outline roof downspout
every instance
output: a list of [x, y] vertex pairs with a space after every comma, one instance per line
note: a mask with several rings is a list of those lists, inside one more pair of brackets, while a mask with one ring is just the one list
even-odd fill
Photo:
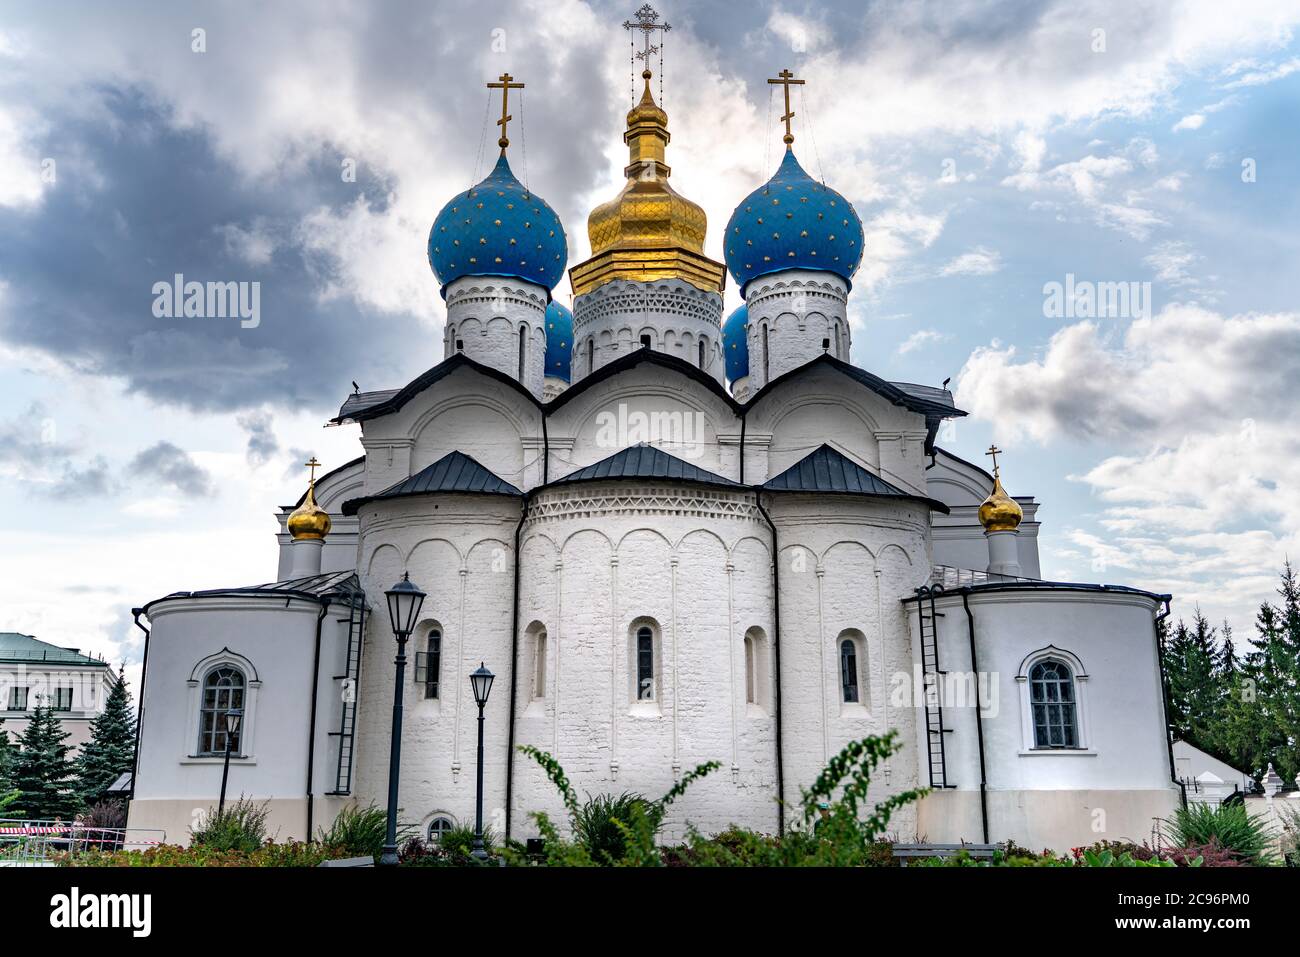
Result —
[[783, 836], [785, 832], [783, 743], [782, 736], [782, 694], [780, 652], [780, 583], [779, 570], [780, 564], [777, 528], [761, 502], [761, 491], [755, 487], [755, 498], [756, 506], [771, 530], [773, 550], [772, 558], [773, 602], [774, 615], [773, 622], [773, 644], [775, 688], [774, 728], [775, 732], [778, 802], [778, 835]]
[[1182, 806], [1187, 807], [1186, 785], [1178, 779], [1167, 715], [1168, 716], [1170, 691], [1163, 662], [1163, 644], [1160, 637], [1160, 623], [1171, 615], [1171, 595], [1162, 596], [1164, 603], [1164, 611], [1155, 616], [1153, 627], [1159, 672], [1162, 690], [1162, 723], [1164, 727], [1168, 754], [1171, 780], [1179, 787]]
[[741, 413], [741, 426], [739, 456], [739, 475], [738, 480], [741, 485], [745, 484], [745, 449], [746, 439], [747, 409]]
[[508, 748], [505, 805], [505, 841], [509, 840], [511, 835], [517, 696], [518, 674], [518, 642], [520, 618], [520, 601], [521, 539], [523, 525], [527, 517], [531, 496], [530, 492], [524, 492], [520, 516], [514, 535], [513, 606], [511, 648], [510, 698], [508, 726]]
[[980, 686], [980, 672], [978, 664], [973, 613], [969, 603], [969, 591], [962, 590], [963, 605], [967, 616], [970, 657], [975, 694], [975, 713], [980, 770], [980, 797], [983, 843], [988, 844], [990, 840], [989, 833], [989, 820], [987, 800], [987, 781], [985, 747], [982, 723], [982, 704]]
[[138, 780], [138, 776], [140, 753], [140, 740], [142, 736], [144, 704], [149, 646], [151, 631], [140, 623], [140, 618], [145, 609], [137, 607], [131, 610], [134, 624], [145, 634], [144, 643], [141, 680], [139, 695], [137, 715], [137, 723], [134, 736], [134, 749], [130, 795], [129, 800], [133, 800]]
[[317, 716], [319, 681], [319, 671], [321, 651], [323, 620], [330, 606], [330, 599], [324, 596], [321, 600], [321, 606], [315, 629], [315, 646], [312, 673], [312, 686], [307, 748], [306, 796], [307, 805], [305, 841], [310, 842], [313, 838], [314, 814], [314, 798], [313, 789], [315, 738]]

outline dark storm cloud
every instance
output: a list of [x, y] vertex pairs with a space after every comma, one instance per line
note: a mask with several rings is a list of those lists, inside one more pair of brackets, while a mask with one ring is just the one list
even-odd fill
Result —
[[92, 457], [83, 463], [79, 446], [57, 440], [55, 421], [40, 402], [29, 405], [21, 415], [0, 423], [0, 473], [8, 473], [17, 482], [44, 496], [63, 501], [71, 501], [108, 495], [115, 491], [107, 461], [101, 456]]
[[[227, 226], [291, 234], [304, 210], [354, 203], [358, 188], [376, 193], [375, 208], [381, 208], [386, 184], [373, 179], [348, 185], [340, 180], [337, 156], [320, 152], [300, 175], [258, 181], [243, 177], [215, 155], [203, 133], [175, 129], [154, 103], [138, 91], [106, 93], [107, 111], [98, 121], [74, 119], [54, 120], [43, 148], [57, 158], [61, 144], [76, 144], [78, 158], [61, 164], [58, 183], [35, 210], [0, 209], [0, 279], [8, 285], [0, 318], [0, 337], [12, 344], [37, 348], [92, 373], [123, 377], [132, 391], [198, 409], [233, 409], [270, 400], [329, 408], [356, 375], [386, 380], [374, 370], [387, 362], [401, 367], [394, 344], [404, 336], [418, 335], [415, 317], [376, 316], [347, 299], [319, 302], [320, 274], [330, 267], [297, 247], [277, 248], [261, 263], [232, 244]], [[260, 314], [254, 328], [234, 317], [171, 318], [155, 316], [155, 283], [174, 284], [178, 273], [188, 282], [260, 283]], [[354, 348], [361, 337], [371, 342], [365, 351]]]
[[212, 479], [205, 470], [198, 466], [187, 452], [167, 441], [161, 441], [138, 453], [127, 468], [133, 476], [160, 481], [174, 487], [184, 494], [195, 497], [210, 494], [212, 490]]
[[264, 410], [258, 410], [237, 416], [237, 422], [248, 435], [246, 454], [248, 463], [255, 467], [259, 467], [271, 459], [279, 450], [280, 446], [274, 432], [272, 415]]

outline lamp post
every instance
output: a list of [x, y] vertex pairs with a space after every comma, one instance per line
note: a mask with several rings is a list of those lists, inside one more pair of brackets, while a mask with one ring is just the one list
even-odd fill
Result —
[[400, 762], [406, 642], [414, 629], [425, 594], [409, 580], [409, 573], [404, 573], [403, 579], [385, 592], [392, 629], [397, 641], [395, 692], [392, 717], [386, 838], [379, 864], [383, 866], [396, 866], [398, 862], [396, 843], [397, 805]]
[[484, 744], [484, 710], [494, 678], [494, 674], [481, 663], [479, 668], [471, 673], [469, 677], [475, 701], [478, 707], [478, 734], [475, 835], [471, 855], [475, 860], [484, 861], [488, 859], [483, 839], [483, 766]]
[[223, 813], [227, 787], [228, 775], [232, 750], [232, 741], [237, 738], [242, 718], [242, 709], [231, 709], [225, 712], [225, 722], [226, 728], [224, 762], [218, 809], [218, 818]]

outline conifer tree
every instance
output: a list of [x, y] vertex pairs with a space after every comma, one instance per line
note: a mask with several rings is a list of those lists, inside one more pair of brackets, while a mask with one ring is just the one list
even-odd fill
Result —
[[130, 696], [121, 666], [117, 681], [109, 693], [103, 712], [90, 721], [91, 738], [84, 744], [76, 761], [77, 789], [82, 799], [88, 806], [104, 798], [109, 787], [124, 773], [132, 769], [134, 755], [135, 721], [130, 705]]
[[13, 784], [23, 793], [10, 809], [30, 819], [51, 819], [72, 820], [82, 804], [74, 788], [75, 766], [68, 759], [70, 748], [65, 742], [69, 736], [48, 702], [38, 698], [30, 720], [19, 740], [20, 748], [13, 765]]

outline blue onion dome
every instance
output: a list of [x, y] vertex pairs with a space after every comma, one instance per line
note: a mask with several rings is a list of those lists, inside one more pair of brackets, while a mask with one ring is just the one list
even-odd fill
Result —
[[554, 299], [548, 306], [545, 314], [546, 336], [545, 367], [544, 375], [548, 377], [557, 377], [566, 382], [570, 381], [573, 327], [573, 315], [569, 309]]
[[861, 263], [865, 232], [853, 206], [843, 196], [809, 176], [799, 164], [792, 149], [788, 149], [775, 175], [763, 186], [751, 193], [734, 211], [725, 230], [725, 261], [743, 296], [747, 284], [756, 277], [790, 268], [830, 271], [849, 282]]
[[481, 182], [449, 200], [435, 220], [428, 239], [429, 264], [445, 291], [447, 284], [466, 276], [496, 276], [520, 278], [552, 289], [562, 277], [568, 258], [566, 237], [558, 216], [549, 205], [515, 178], [503, 153], [491, 173]]
[[722, 342], [724, 353], [726, 377], [731, 383], [749, 375], [749, 362], [747, 336], [748, 322], [748, 307], [743, 304], [732, 312], [722, 325]]

